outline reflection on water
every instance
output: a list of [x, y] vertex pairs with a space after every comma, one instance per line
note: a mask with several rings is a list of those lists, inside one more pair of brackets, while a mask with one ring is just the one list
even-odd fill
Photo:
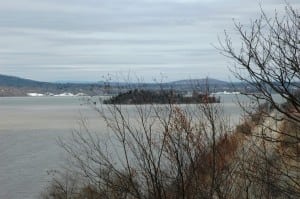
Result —
[[[57, 145], [56, 140], [60, 137], [66, 138], [71, 135], [72, 129], [78, 128], [80, 118], [83, 116], [89, 119], [89, 124], [94, 130], [105, 129], [106, 125], [99, 119], [96, 113], [89, 107], [85, 105], [85, 99], [81, 97], [8, 97], [6, 98], [0, 98], [0, 191], [0, 198], [37, 198], [39, 193], [48, 182], [47, 170], [59, 168], [64, 164], [62, 151]], [[238, 98], [242, 103], [247, 104], [251, 103], [248, 98], [243, 96], [229, 95], [220, 95], [225, 114], [231, 118], [232, 125], [238, 123], [242, 112], [237, 103]]]

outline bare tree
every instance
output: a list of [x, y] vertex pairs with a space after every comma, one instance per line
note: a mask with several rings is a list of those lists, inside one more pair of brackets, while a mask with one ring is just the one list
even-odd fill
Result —
[[[252, 91], [244, 93], [256, 100], [256, 108], [263, 103], [267, 103], [268, 108], [259, 110], [262, 114], [265, 121], [261, 123], [259, 128], [252, 132], [253, 154], [257, 161], [253, 162], [253, 158], [249, 160], [253, 163], [247, 165], [246, 170], [251, 172], [247, 172], [247, 176], [252, 180], [256, 186], [261, 185], [268, 186], [269, 191], [274, 193], [279, 192], [276, 196], [295, 198], [300, 196], [300, 136], [299, 132], [300, 118], [300, 100], [299, 96], [300, 78], [300, 16], [298, 10], [294, 9], [291, 5], [286, 4], [284, 15], [276, 13], [271, 19], [262, 9], [260, 18], [250, 23], [250, 26], [245, 26], [235, 21], [235, 29], [239, 36], [240, 40], [240, 48], [235, 48], [236, 45], [229, 35], [225, 31], [225, 39], [221, 44], [221, 52], [226, 56], [233, 60], [234, 64], [232, 70], [236, 78], [246, 83], [246, 85]], [[286, 102], [283, 104], [279, 103], [275, 96], [278, 95]], [[264, 197], [271, 197], [265, 193]]]

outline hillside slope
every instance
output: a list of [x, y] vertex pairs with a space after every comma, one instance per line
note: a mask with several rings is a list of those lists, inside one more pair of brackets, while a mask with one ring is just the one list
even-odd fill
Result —
[[4, 75], [0, 74], [0, 86], [18, 87], [30, 87], [39, 86], [50, 85], [51, 83], [35, 81], [33, 80], [26, 79], [13, 76]]

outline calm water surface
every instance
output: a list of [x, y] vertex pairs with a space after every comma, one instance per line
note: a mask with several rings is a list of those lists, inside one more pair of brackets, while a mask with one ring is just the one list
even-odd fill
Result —
[[[57, 139], [61, 137], [67, 140], [73, 130], [79, 128], [79, 122], [82, 115], [89, 119], [89, 124], [95, 129], [105, 130], [105, 124], [99, 120], [96, 113], [89, 107], [85, 105], [83, 98], [75, 97], [8, 97], [6, 98], [0, 98], [0, 198], [11, 199], [15, 199], [38, 198], [40, 193], [48, 183], [50, 178], [46, 171], [61, 168], [64, 164], [64, 154], [61, 148], [57, 144]], [[239, 107], [236, 103], [236, 95], [221, 95], [225, 113], [231, 117], [232, 124], [238, 123], [240, 117], [241, 111]], [[242, 98], [240, 100], [248, 101]]]

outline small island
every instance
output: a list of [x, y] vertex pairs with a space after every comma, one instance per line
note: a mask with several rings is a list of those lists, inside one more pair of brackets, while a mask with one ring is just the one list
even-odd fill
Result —
[[219, 97], [211, 96], [208, 94], [199, 93], [194, 91], [191, 95], [185, 95], [179, 92], [177, 92], [173, 90], [145, 90], [133, 89], [135, 90], [130, 90], [126, 92], [120, 93], [118, 95], [114, 96], [109, 99], [103, 101], [104, 104], [166, 104], [170, 103], [175, 104], [188, 104], [209, 103], [220, 103], [220, 99]]

